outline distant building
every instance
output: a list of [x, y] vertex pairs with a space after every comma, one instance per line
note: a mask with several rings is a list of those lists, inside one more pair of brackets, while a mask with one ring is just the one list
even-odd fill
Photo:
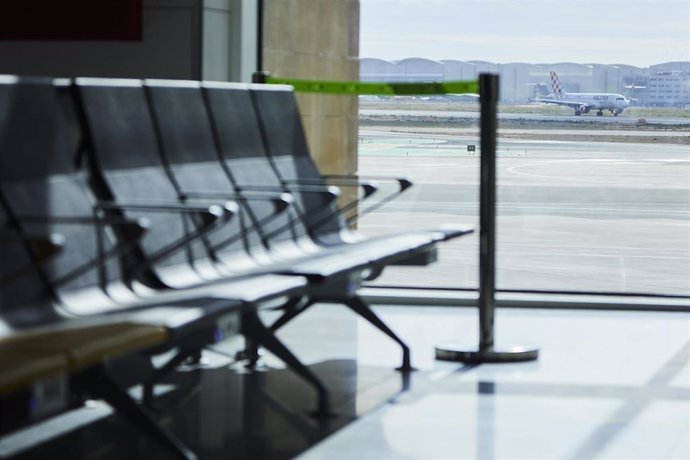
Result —
[[646, 105], [659, 106], [672, 106], [681, 107], [690, 106], [690, 72], [676, 71], [662, 71], [647, 77], [647, 84]]
[[408, 58], [397, 61], [363, 58], [360, 62], [360, 78], [364, 81], [376, 81], [425, 82], [474, 79], [482, 72], [492, 72], [501, 74], [500, 95], [501, 102], [515, 104], [526, 103], [535, 97], [552, 92], [549, 71], [555, 71], [558, 75], [564, 90], [568, 92], [604, 92], [619, 93], [635, 98], [636, 105], [669, 105], [682, 106], [690, 104], [690, 62], [669, 62], [643, 68], [622, 64], [609, 65], [594, 63], [587, 64], [573, 63], [493, 63], [484, 61], [432, 60], [421, 58]]

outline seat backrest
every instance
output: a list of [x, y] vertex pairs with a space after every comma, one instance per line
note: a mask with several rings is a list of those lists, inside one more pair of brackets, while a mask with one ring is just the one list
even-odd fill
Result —
[[[94, 190], [100, 200], [113, 200], [124, 204], [143, 203], [179, 204], [183, 203], [164, 167], [159, 152], [159, 140], [156, 135], [141, 80], [77, 78], [74, 85], [86, 138], [87, 157]], [[130, 218], [144, 217], [150, 221], [150, 228], [140, 245], [147, 255], [154, 254], [186, 237], [195, 226], [188, 213], [140, 211], [126, 208], [122, 214]], [[167, 267], [177, 267], [187, 276], [192, 276], [190, 262], [207, 258], [208, 254], [202, 242], [197, 241], [154, 264], [154, 269], [159, 271]]]
[[[25, 304], [32, 300], [31, 287], [41, 278], [62, 298], [67, 294], [87, 288], [99, 290], [102, 283], [119, 277], [115, 263], [106, 264], [104, 273], [97, 269], [99, 243], [104, 252], [110, 248], [107, 238], [101, 239], [97, 234], [97, 227], [92, 223], [93, 210], [84, 175], [74, 168], [79, 147], [80, 135], [72, 107], [59, 97], [51, 78], [21, 78], [12, 83], [0, 84], [0, 177], [0, 191], [7, 216], [11, 214], [12, 229], [20, 236], [29, 237], [36, 236], [45, 238], [53, 234], [64, 235], [64, 247], [57, 256], [42, 261], [38, 267], [40, 275], [34, 273], [22, 283], [7, 287], [13, 291], [11, 302]], [[32, 246], [21, 247], [13, 243], [10, 256], [3, 251], [3, 258], [9, 258], [9, 266], [26, 263], [27, 257], [35, 262], [41, 254], [21, 255]], [[44, 295], [36, 293], [39, 303]], [[45, 291], [45, 284], [36, 291]]]
[[[302, 221], [295, 219], [295, 230], [299, 236], [306, 234], [309, 223], [309, 211], [315, 209], [324, 209], [325, 195], [302, 193], [295, 187], [291, 187], [283, 182], [267, 151], [268, 146], [252, 96], [252, 89], [258, 85], [244, 85], [229, 83], [206, 82], [202, 85], [212, 123], [218, 143], [218, 151], [240, 187], [249, 187], [256, 185], [278, 189], [292, 193], [295, 199], [294, 205]], [[272, 126], [266, 130], [282, 129], [278, 126]]]
[[[160, 152], [165, 165], [179, 194], [201, 202], [221, 201], [223, 196], [232, 199], [236, 198], [237, 190], [230, 172], [220, 159], [201, 91], [199, 82], [172, 80], [146, 80], [145, 86], [154, 122], [160, 141]], [[274, 209], [269, 201], [243, 203], [241, 217], [208, 236], [214, 247], [222, 247], [226, 251], [244, 251], [244, 245], [250, 248], [260, 246], [262, 241], [256, 231], [244, 232], [258, 225], [263, 217], [272, 213]], [[237, 239], [238, 234], [246, 235], [244, 239]], [[234, 241], [237, 243], [225, 245], [225, 241]], [[203, 197], [204, 192], [210, 196]]]
[[235, 183], [240, 187], [246, 187], [256, 185], [280, 189], [284, 186], [272, 165], [268, 160], [258, 121], [251, 97], [250, 89], [251, 85], [234, 83], [212, 82], [203, 82], [202, 86], [209, 113], [217, 140], [219, 153], [230, 171]]
[[[251, 92], [261, 131], [269, 157], [281, 181], [298, 181], [304, 179], [315, 185], [327, 186], [310, 154], [294, 92], [290, 86], [280, 85], [252, 85]], [[323, 194], [303, 193], [301, 199], [307, 216], [316, 219], [319, 225], [313, 228], [319, 233], [337, 232], [345, 228], [344, 220], [335, 203], [329, 202]]]
[[309, 178], [315, 180], [321, 180], [320, 172], [310, 157], [309, 150], [294, 92], [290, 86], [282, 85], [252, 85], [251, 90], [252, 95], [261, 128], [265, 137], [267, 150], [276, 165], [282, 178], [286, 179]]

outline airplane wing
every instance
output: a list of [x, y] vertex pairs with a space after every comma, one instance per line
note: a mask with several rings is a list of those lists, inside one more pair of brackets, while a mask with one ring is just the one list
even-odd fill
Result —
[[589, 104], [581, 102], [564, 100], [554, 99], [535, 98], [534, 101], [538, 102], [554, 104], [565, 106], [577, 109], [583, 109], [590, 108]]

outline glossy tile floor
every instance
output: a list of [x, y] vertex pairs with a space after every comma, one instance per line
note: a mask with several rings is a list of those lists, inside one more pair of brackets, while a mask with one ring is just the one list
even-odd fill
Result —
[[[496, 335], [499, 343], [539, 346], [540, 360], [531, 363], [466, 366], [434, 360], [434, 345], [462, 340], [470, 348], [477, 343], [477, 314], [471, 309], [379, 306], [378, 313], [411, 345], [416, 371], [406, 380], [393, 369], [400, 361], [400, 348], [342, 306], [318, 305], [285, 328], [279, 335], [325, 382], [331, 390], [337, 416], [320, 422], [307, 414], [314, 406], [314, 393], [272, 356], [266, 356], [259, 372], [250, 373], [221, 353], [207, 352], [201, 367], [180, 372], [168, 387], [162, 387], [160, 419], [203, 459], [402, 459], [595, 459], [690, 459], [690, 315], [679, 313], [650, 313], [503, 309], [497, 312]], [[81, 459], [168, 458], [158, 447], [114, 416], [104, 404], [95, 402], [85, 408], [0, 441], [0, 456], [20, 459], [51, 458]], [[239, 340], [231, 340], [216, 347], [230, 354], [239, 347]], [[179, 390], [199, 382], [190, 393]], [[39, 439], [45, 440], [37, 447], [25, 448]]]

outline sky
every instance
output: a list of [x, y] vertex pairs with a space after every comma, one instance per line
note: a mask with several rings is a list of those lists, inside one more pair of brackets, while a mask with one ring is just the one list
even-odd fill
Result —
[[643, 67], [669, 61], [690, 61], [690, 0], [387, 0], [360, 0], [360, 56], [393, 60], [411, 57], [421, 57], [430, 59], [481, 60], [502, 63], [514, 62], [547, 63], [566, 62], [616, 64], [628, 64]]

